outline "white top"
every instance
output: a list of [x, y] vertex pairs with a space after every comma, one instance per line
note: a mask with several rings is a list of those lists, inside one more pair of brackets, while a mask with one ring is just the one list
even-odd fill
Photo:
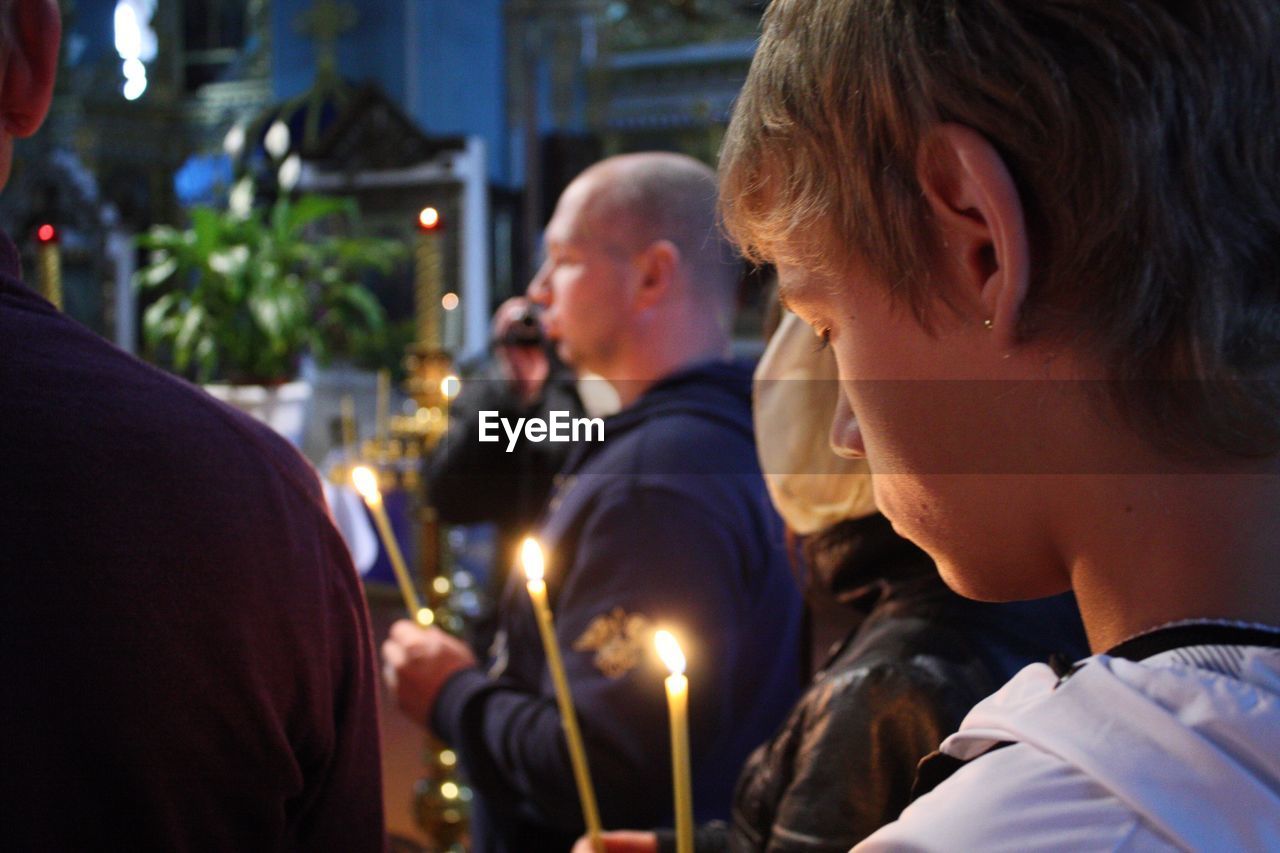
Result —
[[905, 810], [901, 817], [857, 846], [856, 851], [902, 850], [1063, 851], [1128, 850], [1280, 850], [1280, 649], [1243, 646], [1201, 646], [1162, 653], [1140, 663], [1097, 654], [1063, 682], [1043, 663], [1026, 667], [998, 692], [976, 706], [941, 749], [961, 760], [976, 757], [998, 742], [1015, 742], [967, 765]]

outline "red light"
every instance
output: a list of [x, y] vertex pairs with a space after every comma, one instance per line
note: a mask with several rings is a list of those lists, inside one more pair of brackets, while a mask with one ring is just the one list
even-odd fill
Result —
[[55, 241], [57, 237], [57, 232], [54, 226], [48, 223], [39, 226], [37, 230], [37, 238], [40, 243], [49, 243]]
[[426, 231], [434, 230], [440, 226], [441, 218], [439, 211], [433, 207], [425, 207], [420, 212], [418, 218], [418, 223], [421, 228]]

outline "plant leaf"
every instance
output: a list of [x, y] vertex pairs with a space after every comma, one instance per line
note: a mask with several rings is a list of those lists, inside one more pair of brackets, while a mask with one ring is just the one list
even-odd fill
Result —
[[195, 338], [205, 317], [205, 310], [203, 306], [198, 304], [193, 304], [188, 310], [182, 321], [173, 341], [173, 358], [175, 368], [180, 371], [185, 371], [190, 363], [195, 349]]

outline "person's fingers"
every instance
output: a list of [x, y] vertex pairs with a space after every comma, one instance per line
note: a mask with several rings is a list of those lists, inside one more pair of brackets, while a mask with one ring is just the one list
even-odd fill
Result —
[[401, 619], [393, 623], [389, 633], [390, 637], [406, 647], [422, 642], [428, 632], [409, 619]]
[[[601, 837], [605, 853], [657, 853], [657, 836], [651, 832], [625, 831], [604, 832]], [[598, 853], [589, 838], [585, 836], [578, 840], [573, 848], [571, 853]]]
[[384, 664], [382, 672], [383, 681], [388, 688], [393, 691], [398, 691], [398, 679], [397, 668], [389, 662]]
[[402, 665], [405, 658], [405, 647], [394, 639], [387, 639], [382, 645], [381, 650], [383, 659], [387, 665], [396, 668]]
[[505, 301], [495, 312], [492, 325], [493, 332], [495, 337], [501, 337], [502, 333], [522, 314], [527, 310], [528, 300], [522, 296], [514, 296]]

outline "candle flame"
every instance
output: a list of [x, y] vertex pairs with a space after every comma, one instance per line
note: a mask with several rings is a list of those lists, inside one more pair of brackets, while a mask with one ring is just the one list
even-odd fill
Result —
[[440, 385], [441, 393], [447, 400], [451, 400], [455, 398], [459, 392], [461, 383], [459, 377], [453, 374], [449, 374], [442, 379]]
[[683, 674], [686, 667], [686, 659], [675, 637], [668, 630], [658, 630], [653, 637], [657, 651], [664, 664], [673, 675]]
[[376, 477], [371, 469], [366, 466], [357, 466], [352, 471], [352, 479], [354, 486], [368, 504], [372, 505], [379, 503], [381, 499]]
[[545, 563], [543, 551], [537, 540], [530, 536], [523, 540], [521, 548], [521, 562], [528, 581], [538, 581], [543, 579], [545, 570]]

